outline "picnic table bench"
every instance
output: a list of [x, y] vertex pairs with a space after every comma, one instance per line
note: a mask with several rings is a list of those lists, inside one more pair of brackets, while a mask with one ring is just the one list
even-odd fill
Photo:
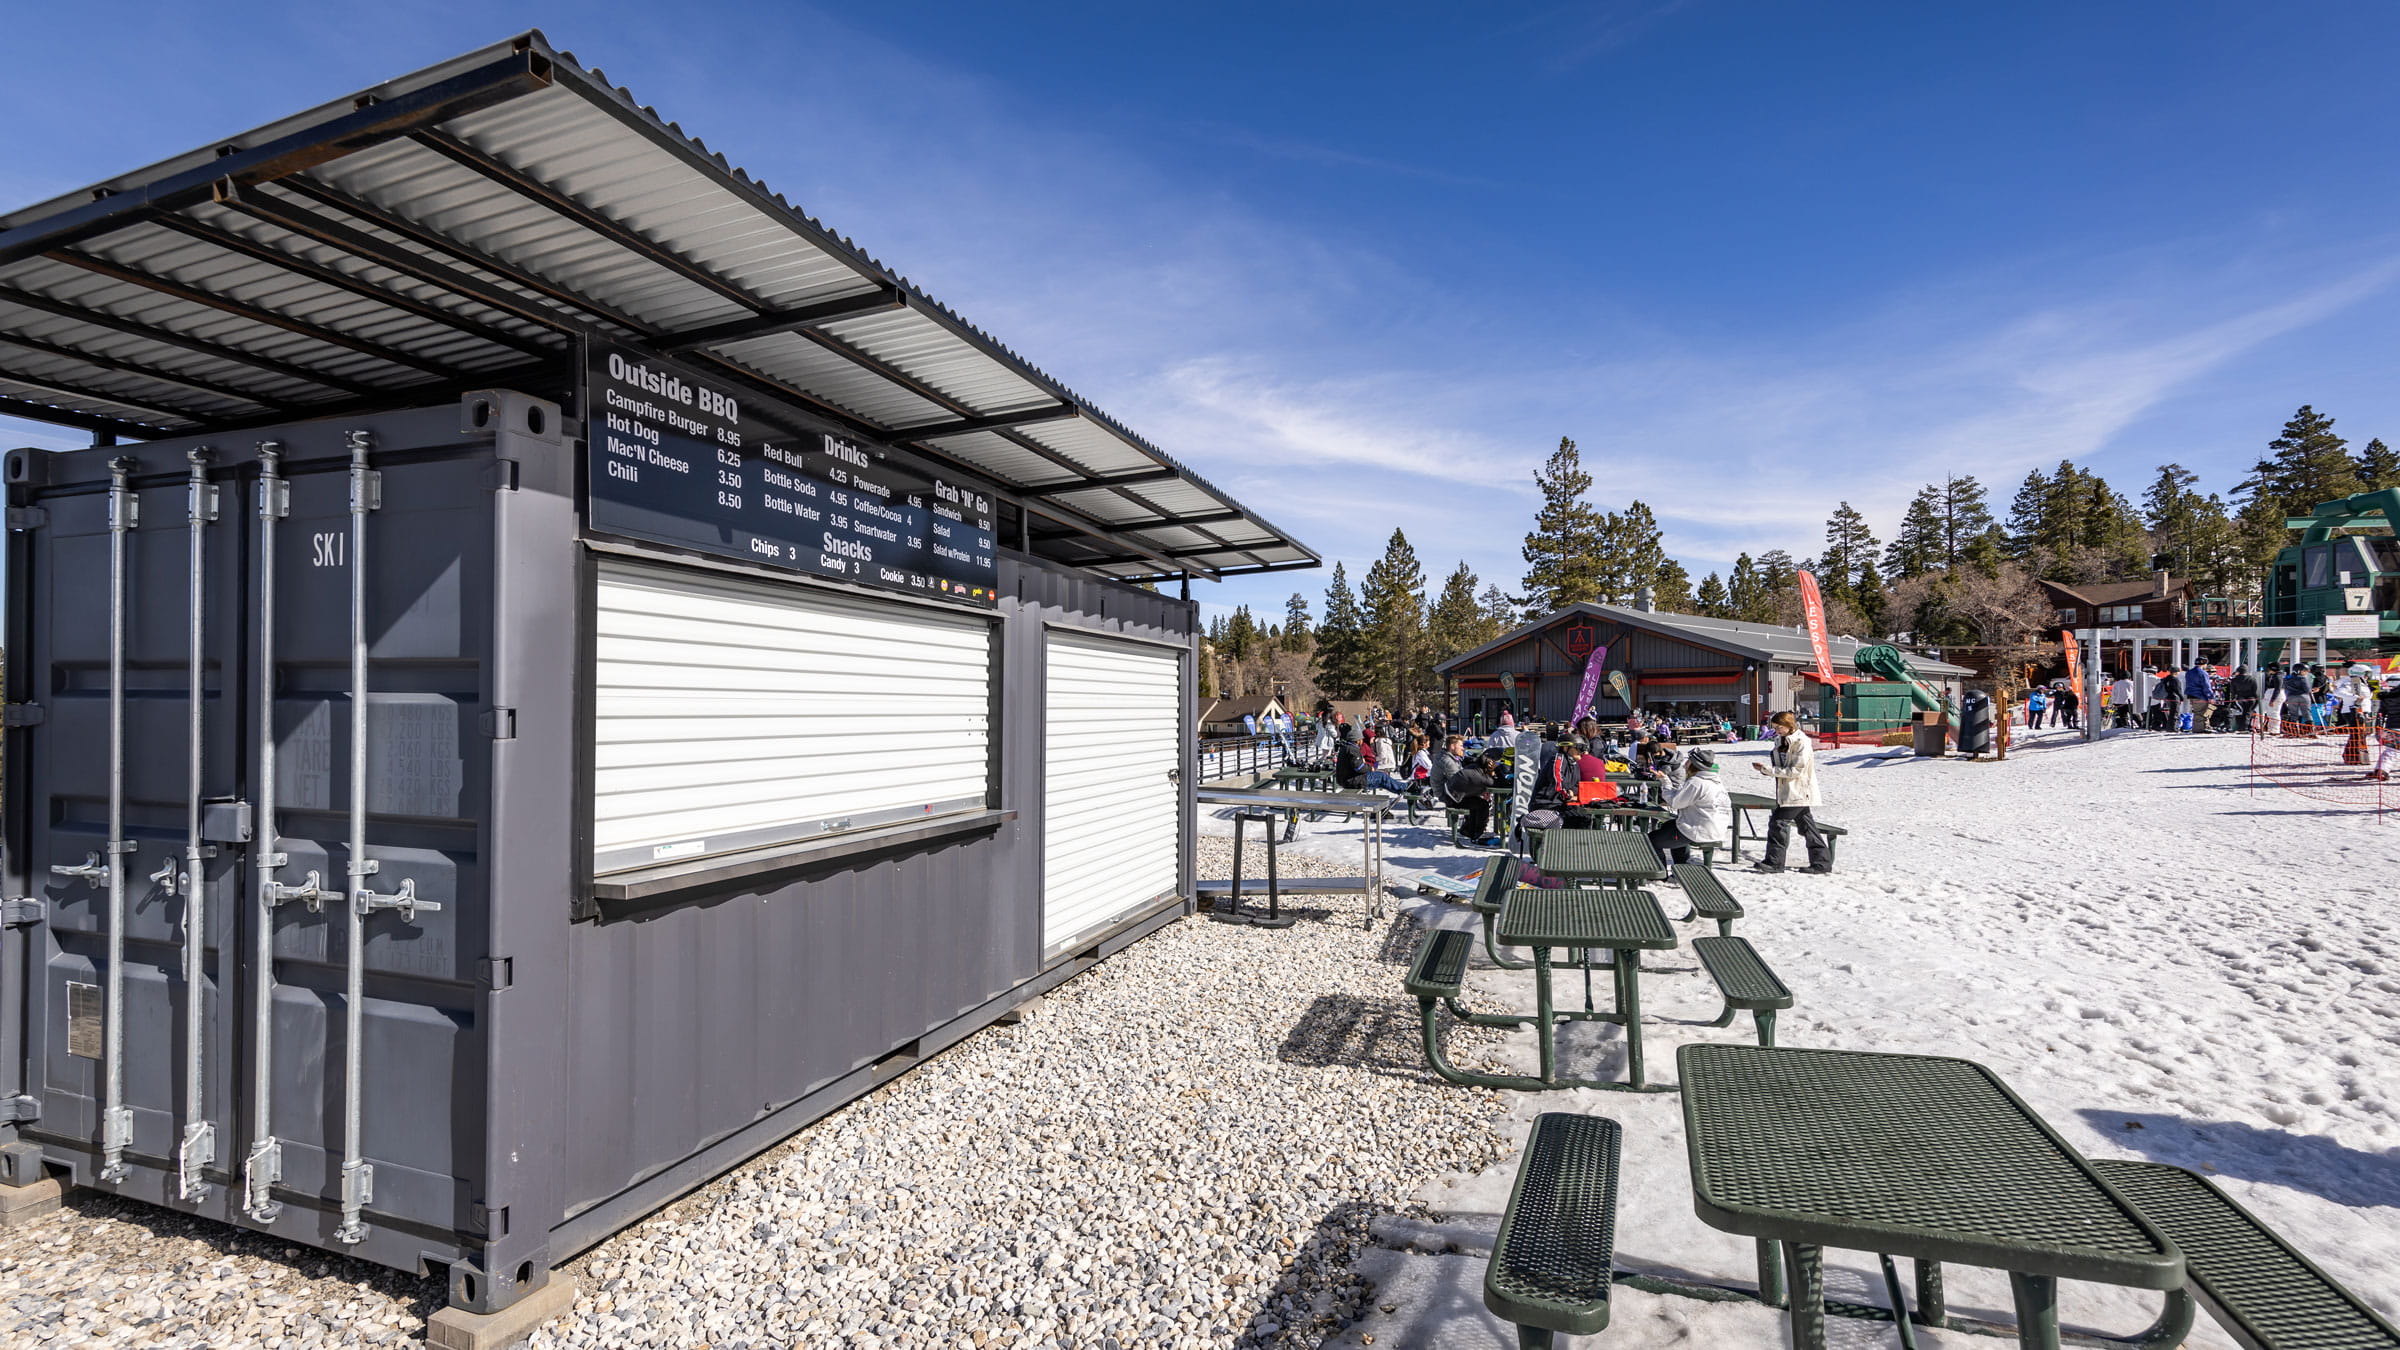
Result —
[[1696, 937], [1692, 945], [1703, 967], [1726, 1000], [1721, 1016], [1705, 1025], [1720, 1027], [1730, 1025], [1737, 1011], [1750, 1011], [1753, 1015], [1760, 1047], [1773, 1047], [1776, 1011], [1793, 1006], [1793, 995], [1745, 939], [1730, 936]]
[[1520, 1350], [1541, 1350], [1554, 1345], [1556, 1334], [1591, 1335], [1609, 1325], [1615, 1214], [1622, 1128], [1611, 1119], [1552, 1111], [1536, 1116], [1486, 1268], [1484, 1298], [1487, 1309], [1517, 1326]]
[[2284, 1347], [2343, 1347], [2347, 1350], [2400, 1350], [2400, 1332], [2204, 1177], [2172, 1165], [2128, 1160], [2092, 1160], [2091, 1167], [2184, 1252], [2189, 1288], [2199, 1303], [2239, 1343], [2254, 1350], [2280, 1350]]
[[1745, 912], [1712, 869], [1699, 864], [1686, 863], [1673, 865], [1672, 876], [1682, 889], [1692, 909], [1684, 919], [1704, 917], [1715, 921], [1721, 936], [1732, 936], [1732, 922], [1744, 916]]

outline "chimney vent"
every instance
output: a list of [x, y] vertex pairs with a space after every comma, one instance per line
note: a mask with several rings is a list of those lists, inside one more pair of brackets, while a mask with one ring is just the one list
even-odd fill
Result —
[[1642, 586], [1637, 592], [1634, 603], [1634, 608], [1643, 612], [1653, 612], [1655, 607], [1655, 590], [1649, 586]]
[[2170, 591], [2170, 573], [2163, 568], [2154, 572], [2154, 595], [2162, 598], [2168, 595]]

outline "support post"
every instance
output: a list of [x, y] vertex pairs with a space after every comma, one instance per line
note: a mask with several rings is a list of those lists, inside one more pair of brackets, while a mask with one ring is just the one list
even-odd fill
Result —
[[2137, 715], [2146, 715], [2148, 709], [2150, 681], [2144, 678], [2144, 640], [2136, 636], [2132, 641], [2129, 660], [2130, 665], [2129, 676], [2134, 682], [2134, 709]]

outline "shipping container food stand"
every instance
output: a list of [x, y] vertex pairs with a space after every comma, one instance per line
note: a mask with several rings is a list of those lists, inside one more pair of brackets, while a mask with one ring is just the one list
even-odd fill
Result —
[[496, 1315], [546, 1285], [556, 1264], [1170, 920], [1191, 905], [1194, 604], [1135, 584], [1316, 565], [1316, 556], [532, 33], [0, 221], [0, 412], [91, 430], [92, 449], [7, 453], [6, 923], [0, 925], [0, 1186], [85, 1185], [449, 1281], [454, 1313]]

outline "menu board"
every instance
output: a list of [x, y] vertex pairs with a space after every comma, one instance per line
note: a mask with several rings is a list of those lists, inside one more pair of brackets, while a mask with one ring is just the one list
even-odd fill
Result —
[[588, 526], [598, 531], [688, 548], [752, 563], [989, 608], [997, 603], [994, 504], [987, 493], [931, 475], [912, 455], [827, 432], [793, 432], [746, 415], [735, 392], [677, 363], [611, 344], [591, 343], [586, 372]]

